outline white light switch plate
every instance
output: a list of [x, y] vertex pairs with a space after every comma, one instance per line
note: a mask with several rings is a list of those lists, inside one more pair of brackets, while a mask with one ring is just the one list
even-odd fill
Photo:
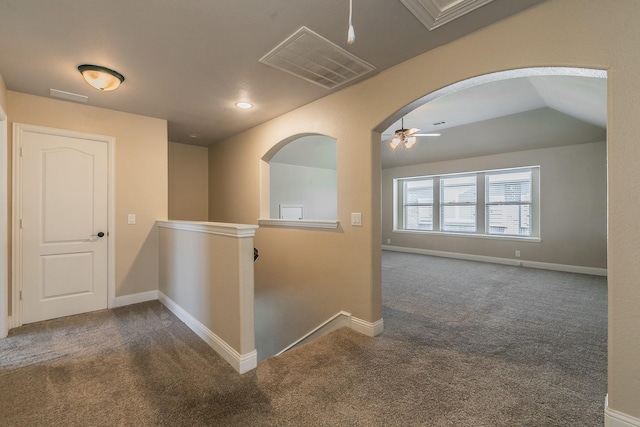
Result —
[[128, 214], [128, 224], [131, 225], [136, 224], [136, 214]]
[[362, 226], [362, 214], [360, 213], [352, 213], [351, 216], [351, 225], [354, 226]]

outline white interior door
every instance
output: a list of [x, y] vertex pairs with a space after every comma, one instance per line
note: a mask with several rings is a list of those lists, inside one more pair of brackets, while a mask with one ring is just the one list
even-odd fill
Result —
[[108, 143], [53, 129], [39, 128], [30, 130], [26, 128], [20, 133], [22, 158], [21, 190], [22, 210], [21, 220], [22, 252], [21, 280], [22, 290], [22, 324], [107, 308], [108, 298]]

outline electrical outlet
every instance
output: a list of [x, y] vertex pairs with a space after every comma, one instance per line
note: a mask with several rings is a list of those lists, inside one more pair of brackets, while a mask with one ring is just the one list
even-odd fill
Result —
[[387, 244], [391, 244], [391, 239], [387, 239], [387, 243], [386, 241]]
[[128, 214], [128, 225], [132, 225], [136, 224], [136, 214]]
[[520, 251], [518, 250], [515, 251], [515, 256], [519, 258], [520, 256]]
[[354, 226], [362, 226], [362, 214], [360, 213], [352, 213], [351, 216], [351, 225]]

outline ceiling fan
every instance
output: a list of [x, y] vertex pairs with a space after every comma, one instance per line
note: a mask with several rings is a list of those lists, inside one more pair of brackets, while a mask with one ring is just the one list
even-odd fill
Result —
[[403, 119], [402, 117], [401, 129], [396, 130], [394, 135], [389, 141], [389, 145], [392, 150], [396, 150], [399, 146], [403, 145], [406, 149], [410, 149], [416, 144], [418, 136], [439, 136], [442, 134], [436, 133], [427, 133], [421, 134], [417, 133], [420, 129], [417, 128], [405, 129]]

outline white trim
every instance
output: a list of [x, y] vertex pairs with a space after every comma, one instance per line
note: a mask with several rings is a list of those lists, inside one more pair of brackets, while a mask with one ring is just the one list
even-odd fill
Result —
[[70, 130], [19, 123], [13, 123], [12, 182], [12, 202], [13, 206], [12, 215], [12, 290], [13, 299], [12, 308], [12, 327], [18, 327], [22, 325], [22, 305], [19, 297], [19, 293], [22, 286], [22, 232], [18, 222], [22, 215], [22, 164], [19, 145], [22, 141], [21, 133], [25, 131], [38, 132], [48, 134], [55, 132], [56, 135], [97, 141], [107, 143], [108, 181], [107, 221], [108, 233], [107, 276], [107, 308], [112, 308], [115, 300], [115, 254], [116, 238], [115, 215], [115, 146], [116, 142], [115, 137]]
[[606, 427], [640, 427], [640, 419], [633, 417], [613, 409], [608, 406], [608, 394], [605, 398], [604, 425]]
[[116, 285], [116, 206], [116, 142], [115, 137], [108, 137], [108, 197], [108, 256], [107, 265], [108, 270], [107, 274], [108, 284], [108, 308], [112, 308], [115, 303]]
[[566, 272], [602, 276], [607, 277], [607, 269], [603, 268], [600, 268], [581, 266], [568, 265], [551, 263], [528, 261], [524, 260], [520, 262], [522, 267], [548, 270]]
[[257, 367], [257, 350], [242, 355], [239, 353], [180, 306], [160, 291], [158, 291], [158, 299], [196, 334], [201, 338], [222, 357], [235, 369], [241, 374], [245, 373]]
[[287, 351], [307, 341], [310, 341], [345, 326], [359, 333], [372, 337], [379, 335], [384, 331], [383, 318], [373, 323], [368, 322], [352, 316], [350, 312], [340, 311], [333, 316], [280, 351], [274, 356], [278, 356]]
[[259, 219], [258, 222], [260, 226], [284, 227], [297, 228], [304, 228], [327, 229], [337, 229], [339, 225], [339, 221], [335, 220], [313, 220], [309, 219], [297, 220], [268, 219]]
[[12, 247], [12, 323], [11, 327], [13, 328], [21, 326], [22, 312], [22, 308], [19, 297], [19, 291], [22, 281], [22, 270], [20, 267], [22, 264], [21, 250], [22, 232], [17, 219], [22, 217], [21, 206], [21, 196], [22, 192], [21, 187], [21, 180], [19, 179], [21, 168], [18, 153], [19, 150], [16, 135], [16, 128], [17, 124], [13, 123], [12, 153], [12, 237], [11, 241]]
[[113, 305], [110, 306], [110, 308], [114, 308], [121, 307], [129, 305], [141, 303], [149, 301], [158, 300], [158, 292], [160, 292], [156, 290], [139, 293], [116, 297], [114, 298]]
[[445, 236], [469, 238], [476, 238], [496, 240], [506, 240], [538, 243], [543, 240], [539, 237], [520, 236], [510, 235], [502, 235], [462, 233], [448, 232], [424, 230], [416, 230], [394, 229], [391, 232], [401, 234], [417, 234], [426, 235]]
[[191, 221], [156, 221], [156, 224], [160, 227], [176, 229], [188, 231], [194, 231], [204, 233], [242, 238], [255, 236], [255, 232], [258, 227], [257, 225], [234, 224], [226, 223]]
[[[345, 326], [351, 327], [351, 314], [344, 311], [342, 311], [337, 313], [333, 316], [283, 349], [274, 356], [280, 355], [296, 346], [301, 344], [310, 338], [314, 339]], [[315, 335], [315, 337], [311, 337]]]
[[358, 332], [370, 337], [374, 337], [380, 335], [384, 330], [384, 326], [383, 319], [380, 319], [372, 323], [352, 316], [350, 324], [350, 328]]
[[7, 190], [8, 152], [8, 137], [7, 116], [2, 106], [0, 104], [0, 163], [2, 172], [0, 174], [0, 231], [0, 271], [0, 338], [7, 337], [9, 328], [12, 324], [12, 320], [8, 313], [9, 302], [8, 293], [9, 288], [8, 279], [8, 254], [7, 250], [8, 246], [8, 209], [7, 203], [8, 199]]
[[455, 2], [448, 2], [444, 7], [436, 0], [400, 0], [420, 22], [430, 31], [461, 17], [486, 4], [494, 0], [459, 0]]
[[548, 270], [602, 276], [607, 276], [607, 269], [591, 267], [569, 265], [512, 259], [461, 253], [449, 252], [416, 248], [410, 248], [386, 245], [382, 245], [382, 250], [434, 256], [458, 259], [491, 263]]

